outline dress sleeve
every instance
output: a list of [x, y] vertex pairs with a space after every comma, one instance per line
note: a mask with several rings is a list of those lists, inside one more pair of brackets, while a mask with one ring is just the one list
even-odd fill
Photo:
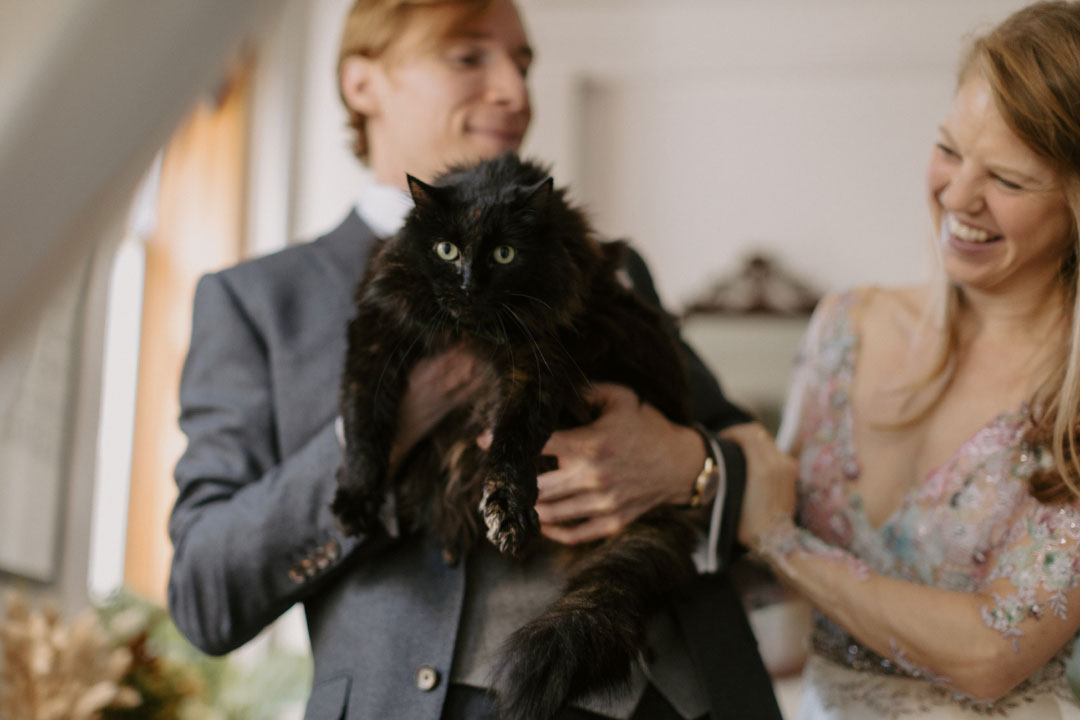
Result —
[[[1080, 623], [1080, 500], [1058, 505], [1044, 504], [1026, 495], [1010, 522], [1003, 525], [999, 549], [987, 555], [990, 571], [976, 591], [976, 599], [968, 611], [975, 616], [967, 627], [985, 625], [985, 640], [977, 629], [951, 639], [969, 646], [997, 647], [991, 656], [996, 658], [986, 671], [1010, 678], [1004, 687], [1038, 677], [1038, 672], [1076, 635]], [[940, 668], [936, 675], [928, 668], [904, 667], [903, 648], [894, 647], [894, 660], [909, 673], [953, 686], [948, 668]], [[968, 695], [977, 702], [997, 699]]]
[[983, 621], [990, 628], [998, 632], [1017, 654], [1032, 652], [1049, 658], [1080, 623], [1080, 501], [1059, 505], [1047, 505], [1028, 496], [1005, 534], [1000, 550], [988, 560], [994, 564], [986, 580], [985, 591], [993, 601], [981, 607]]
[[[854, 336], [845, 325], [850, 319], [850, 307], [855, 301], [855, 291], [849, 290], [842, 293], [830, 293], [823, 297], [815, 309], [802, 339], [794, 364], [777, 436], [777, 445], [784, 451], [797, 456], [809, 427], [808, 416], [812, 411], [813, 399], [829, 384], [830, 374], [842, 371], [843, 357], [835, 357], [851, 349], [846, 344], [854, 342]], [[846, 342], [830, 344], [829, 340], [838, 336], [841, 329], [846, 336]]]

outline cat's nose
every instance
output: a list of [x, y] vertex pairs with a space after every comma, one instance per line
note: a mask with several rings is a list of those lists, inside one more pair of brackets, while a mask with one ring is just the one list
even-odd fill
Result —
[[471, 267], [464, 263], [461, 267], [461, 281], [460, 286], [463, 292], [469, 294], [472, 288], [471, 275]]

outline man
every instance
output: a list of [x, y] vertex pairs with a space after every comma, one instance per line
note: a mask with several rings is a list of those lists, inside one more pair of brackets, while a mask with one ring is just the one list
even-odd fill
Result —
[[[196, 294], [192, 341], [181, 385], [182, 425], [190, 443], [175, 472], [180, 492], [169, 527], [175, 550], [169, 589], [169, 606], [180, 629], [201, 649], [220, 654], [239, 646], [296, 602], [304, 602], [315, 662], [315, 678], [307, 718], [494, 718], [494, 703], [486, 687], [491, 652], [559, 587], [558, 578], [541, 557], [516, 565], [485, 546], [454, 567], [447, 566], [435, 539], [396, 533], [391, 503], [384, 509], [389, 539], [342, 536], [328, 510], [342, 453], [336, 426], [337, 393], [352, 295], [374, 236], [395, 233], [409, 207], [405, 173], [430, 181], [446, 165], [518, 150], [532, 113], [525, 79], [533, 54], [512, 0], [358, 0], [347, 17], [339, 65], [339, 89], [356, 133], [355, 151], [370, 167], [375, 183], [361, 189], [356, 210], [337, 229], [318, 240], [203, 278]], [[712, 570], [732, 553], [746, 467], [738, 446], [711, 433], [748, 418], [725, 401], [717, 385], [689, 350], [697, 416], [711, 432], [672, 424], [624, 387], [597, 386], [594, 397], [604, 410], [592, 426], [554, 433], [544, 452], [558, 457], [559, 469], [540, 476], [537, 510], [544, 535], [563, 543], [578, 543], [610, 535], [658, 503], [714, 502], [705, 564]], [[620, 697], [588, 697], [567, 707], [559, 718], [779, 718], [767, 676], [737, 598], [723, 574], [704, 573], [692, 596], [649, 626], [650, 655]], [[469, 356], [454, 351], [422, 363], [410, 377], [392, 453], [399, 458], [452, 408], [467, 399], [473, 381]], [[658, 303], [644, 264], [635, 255], [628, 269], [644, 298]], [[711, 455], [723, 472], [709, 472]]]

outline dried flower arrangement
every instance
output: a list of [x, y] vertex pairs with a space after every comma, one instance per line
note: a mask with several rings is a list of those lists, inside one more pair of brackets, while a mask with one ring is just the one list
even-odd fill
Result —
[[[110, 706], [104, 712], [101, 720], [224, 720], [224, 714], [210, 708], [212, 700], [206, 677], [209, 668], [223, 666], [227, 660], [204, 656], [180, 637], [164, 609], [129, 593], [121, 593], [112, 596], [96, 610], [113, 643], [130, 651], [133, 663], [124, 678], [125, 684], [140, 694], [142, 701], [138, 707]], [[168, 634], [174, 645], [162, 641], [162, 633]]]
[[23, 594], [11, 593], [5, 602], [5, 622], [0, 627], [3, 666], [0, 670], [0, 716], [8, 720], [99, 720], [107, 707], [128, 708], [138, 706], [143, 699], [136, 691], [122, 682], [133, 666], [133, 656], [128, 648], [115, 646], [104, 630], [96, 612], [91, 609], [84, 611], [69, 626], [62, 623], [55, 606], [47, 604], [42, 609], [32, 609]]
[[32, 609], [24, 594], [13, 593], [7, 598], [5, 617], [0, 618], [0, 714], [1, 720], [270, 720], [290, 706], [301, 708], [311, 683], [311, 657], [273, 647], [256, 661], [232, 662], [226, 658], [209, 657], [192, 647], [180, 634], [162, 607], [128, 592], [119, 592], [97, 607], [86, 610], [66, 626], [55, 607], [45, 602], [41, 609]]

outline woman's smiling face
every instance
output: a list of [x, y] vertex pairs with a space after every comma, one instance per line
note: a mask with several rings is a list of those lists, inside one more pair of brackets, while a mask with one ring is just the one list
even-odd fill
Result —
[[939, 249], [946, 274], [955, 283], [968, 288], [996, 293], [1031, 288], [1033, 283], [1045, 284], [1053, 281], [1072, 244], [1072, 215], [1051, 163], [1026, 146], [1006, 124], [996, 106], [987, 81], [975, 73], [960, 86], [940, 131], [940, 139], [933, 151], [928, 172], [929, 199], [935, 227], [939, 229]]

